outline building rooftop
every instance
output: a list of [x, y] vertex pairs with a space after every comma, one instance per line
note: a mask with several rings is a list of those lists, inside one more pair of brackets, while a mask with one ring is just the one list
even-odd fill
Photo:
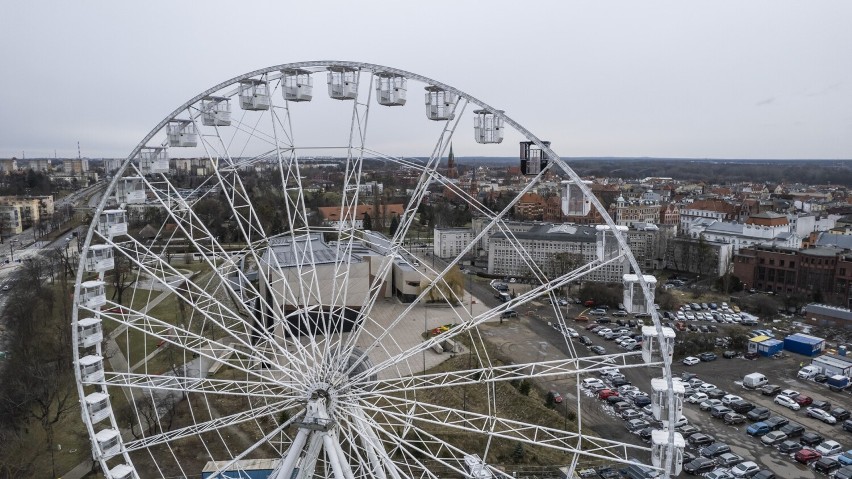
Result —
[[[570, 224], [562, 224], [558, 225], [548, 224], [542, 224], [535, 226], [528, 231], [520, 232], [514, 232], [514, 236], [519, 239], [574, 242], [587, 242], [592, 243], [596, 241], [596, 232], [594, 226], [585, 226]], [[496, 232], [491, 238], [502, 238], [506, 237], [505, 233], [501, 232]]]
[[[268, 249], [261, 260], [265, 263], [280, 267], [291, 267], [308, 264], [325, 264], [334, 263], [339, 260], [348, 263], [361, 262], [362, 258], [358, 255], [346, 253], [345, 248], [340, 248], [336, 245], [330, 245], [325, 242], [321, 234], [314, 233], [298, 236], [294, 238], [277, 238], [270, 240]], [[272, 260], [271, 254], [275, 254], [275, 261]]]
[[823, 304], [809, 304], [803, 307], [803, 312], [806, 313], [818, 314], [834, 318], [848, 320], [852, 320], [852, 313], [849, 309]]

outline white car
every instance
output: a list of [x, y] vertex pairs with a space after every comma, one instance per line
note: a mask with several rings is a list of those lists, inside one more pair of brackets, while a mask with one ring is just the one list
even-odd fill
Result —
[[794, 400], [787, 396], [777, 395], [774, 400], [774, 403], [787, 407], [792, 410], [797, 411], [800, 409], [800, 405], [795, 402]]
[[688, 356], [681, 361], [685, 365], [690, 366], [698, 364], [701, 362], [699, 358], [691, 356]]
[[722, 405], [720, 400], [716, 399], [709, 399], [705, 401], [700, 403], [699, 406], [701, 410], [708, 411], [712, 409], [713, 407]]
[[703, 402], [708, 400], [709, 398], [707, 394], [703, 393], [696, 393], [689, 397], [688, 397], [687, 401], [692, 404], [695, 404]]
[[586, 388], [590, 388], [597, 385], [601, 386], [605, 386], [602, 380], [595, 378], [586, 378], [588, 379], [584, 379], [581, 383], [582, 387]]
[[828, 424], [836, 424], [837, 421], [835, 417], [823, 410], [811, 407], [807, 407], [807, 416], [818, 419]]
[[579, 334], [575, 329], [571, 328], [566, 328], [565, 331], [565, 335], [566, 335], [572, 338], [578, 338]]
[[750, 477], [757, 473], [761, 469], [755, 462], [751, 461], [747, 461], [736, 465], [730, 471], [731, 475], [735, 477]]
[[831, 456], [836, 454], [840, 454], [843, 450], [842, 446], [837, 442], [832, 440], [828, 440], [818, 445], [815, 450], [824, 456]]
[[801, 394], [797, 391], [789, 389], [785, 389], [779, 393], [779, 396], [785, 396], [791, 399], [795, 399], [796, 397], [800, 395]]
[[620, 374], [620, 370], [618, 368], [612, 367], [606, 367], [601, 369], [599, 373], [601, 377], [606, 378], [613, 374]]
[[713, 384], [709, 383], [703, 383], [698, 387], [698, 391], [706, 393], [713, 390], [718, 388]]
[[742, 400], [742, 397], [735, 395], [734, 395], [728, 394], [730, 395], [725, 395], [722, 399], [722, 404], [726, 406], [730, 405], [733, 402], [738, 400]]
[[607, 335], [608, 334], [612, 334], [612, 330], [609, 328], [603, 328], [598, 331], [595, 333], [599, 336], [603, 337]]

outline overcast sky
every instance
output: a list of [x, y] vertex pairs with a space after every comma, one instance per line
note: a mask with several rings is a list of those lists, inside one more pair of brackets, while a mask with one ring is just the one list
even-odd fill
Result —
[[[0, 157], [75, 156], [78, 139], [86, 157], [125, 157], [144, 135], [177, 106], [212, 85], [250, 70], [287, 62], [328, 59], [363, 61], [409, 70], [455, 86], [497, 107], [540, 137], [551, 140], [560, 156], [627, 156], [749, 158], [852, 158], [852, 1], [546, 1], [431, 1], [427, 2], [157, 1], [40, 1], [5, 2], [0, 20]], [[410, 104], [422, 105], [419, 91]], [[412, 146], [409, 155], [427, 154]]]

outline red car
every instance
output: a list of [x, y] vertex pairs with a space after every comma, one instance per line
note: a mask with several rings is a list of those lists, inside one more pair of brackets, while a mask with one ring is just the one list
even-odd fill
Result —
[[582, 304], [586, 307], [591, 307], [595, 306], [595, 301], [591, 299], [587, 300]]
[[799, 451], [795, 453], [794, 458], [796, 461], [806, 465], [819, 459], [823, 456], [815, 450], [808, 448], [804, 448]]
[[610, 389], [603, 389], [598, 392], [598, 398], [602, 400], [606, 400], [608, 398], [612, 396], [619, 396], [619, 393], [617, 391]]
[[552, 389], [549, 393], [553, 399], [553, 403], [559, 404], [563, 402], [563, 398], [560, 393]]
[[806, 406], [810, 405], [813, 401], [811, 397], [801, 394], [794, 398], [794, 401], [803, 407]]

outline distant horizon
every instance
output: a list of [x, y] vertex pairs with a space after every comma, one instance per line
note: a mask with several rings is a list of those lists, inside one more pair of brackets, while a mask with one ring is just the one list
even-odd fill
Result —
[[[731, 157], [727, 158], [721, 157], [667, 157], [645, 156], [579, 156], [577, 157], [559, 157], [564, 160], [570, 161], [615, 160], [646, 160], [657, 161], [676, 160], [699, 161], [709, 161], [766, 162], [813, 161], [852, 161], [852, 157], [848, 158], [741, 158]], [[481, 159], [496, 160], [502, 162], [509, 162], [518, 161], [520, 158], [509, 156], [472, 156], [454, 155], [457, 160], [472, 159]], [[12, 156], [0, 159], [25, 161], [36, 160], [59, 160], [78, 159], [77, 157], [58, 156], [54, 157], [37, 156], [33, 157], [20, 157]], [[125, 159], [128, 157], [95, 157], [83, 156], [79, 159], [93, 160]], [[402, 156], [399, 158], [414, 158], [418, 159], [429, 158], [425, 156]], [[188, 156], [186, 157], [172, 157], [176, 158], [198, 158], [198, 156]], [[380, 157], [363, 157], [367, 159], [375, 159]], [[343, 157], [332, 157], [338, 159]], [[306, 156], [302, 158], [311, 158]]]

